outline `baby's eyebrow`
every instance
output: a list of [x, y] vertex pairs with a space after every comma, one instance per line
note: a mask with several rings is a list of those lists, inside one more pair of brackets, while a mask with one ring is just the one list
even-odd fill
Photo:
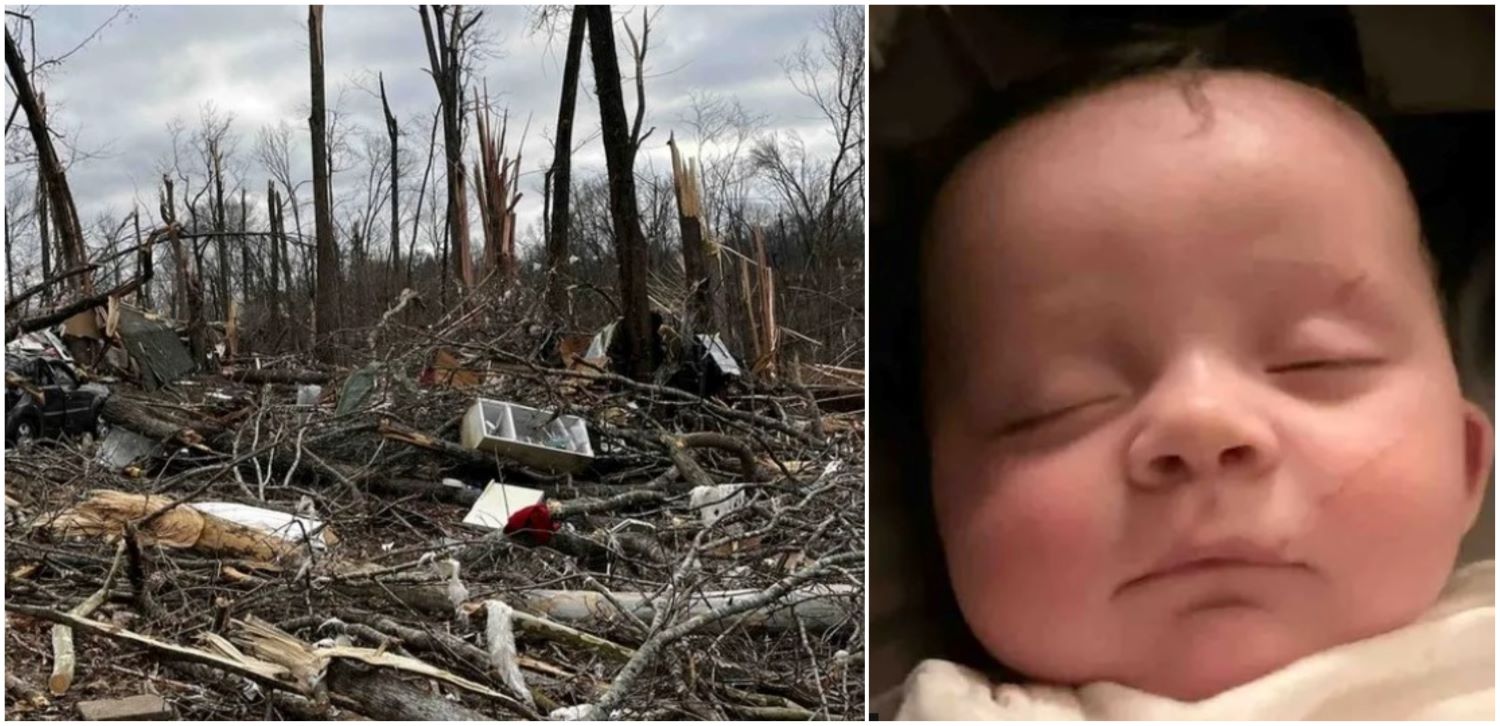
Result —
[[1357, 294], [1361, 292], [1369, 276], [1367, 272], [1362, 271], [1339, 283], [1333, 291], [1332, 298], [1326, 306], [1330, 307], [1342, 307], [1351, 303]]

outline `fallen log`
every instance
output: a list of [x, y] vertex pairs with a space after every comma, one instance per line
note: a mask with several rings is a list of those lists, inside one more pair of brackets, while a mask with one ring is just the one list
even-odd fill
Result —
[[517, 610], [512, 613], [516, 629], [531, 636], [587, 649], [618, 660], [628, 660], [635, 650], [611, 641], [544, 618]]
[[103, 293], [84, 297], [56, 308], [48, 312], [31, 318], [19, 319], [7, 324], [5, 341], [9, 342], [22, 334], [43, 329], [64, 321], [79, 313], [106, 305], [111, 297], [124, 297], [139, 288], [147, 279], [143, 278], [136, 278]]
[[[848, 622], [861, 612], [852, 600], [862, 594], [862, 587], [840, 584], [814, 584], [789, 592], [781, 601], [770, 603], [739, 618], [726, 618], [717, 622], [724, 628], [733, 625], [763, 631], [796, 631], [799, 619], [810, 630], [827, 630]], [[516, 605], [554, 621], [573, 624], [589, 624], [597, 628], [625, 618], [609, 597], [597, 592], [584, 590], [539, 590], [519, 591], [513, 598]], [[762, 595], [756, 588], [726, 591], [695, 593], [684, 606], [682, 618], [707, 617], [738, 608], [741, 602]], [[651, 622], [655, 614], [654, 599], [660, 596], [642, 592], [615, 591], [612, 598], [639, 620]]]
[[17, 294], [6, 302], [5, 309], [7, 313], [11, 312], [23, 302], [41, 291], [53, 288], [69, 278], [81, 274], [89, 273], [101, 266], [97, 262], [79, 266], [55, 275], [48, 279], [38, 283]]
[[494, 467], [495, 461], [492, 456], [475, 450], [468, 449], [457, 443], [435, 437], [399, 424], [388, 419], [382, 419], [379, 426], [379, 433], [386, 438], [444, 454], [454, 459], [469, 465]]
[[389, 672], [380, 669], [342, 660], [337, 660], [329, 665], [327, 676], [329, 689], [355, 702], [355, 710], [375, 720], [388, 721], [491, 721], [492, 717], [417, 687]]
[[111, 396], [105, 400], [101, 408], [101, 417], [110, 423], [160, 441], [173, 441], [190, 447], [202, 447], [204, 435], [191, 427], [185, 427], [152, 414], [147, 408], [117, 396]]

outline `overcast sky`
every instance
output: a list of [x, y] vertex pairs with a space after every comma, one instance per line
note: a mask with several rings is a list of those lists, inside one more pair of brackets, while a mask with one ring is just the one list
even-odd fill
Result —
[[[251, 164], [257, 130], [284, 120], [297, 132], [296, 175], [309, 179], [307, 118], [309, 83], [305, 6], [131, 6], [61, 66], [50, 69], [43, 82], [54, 124], [80, 149], [98, 155], [76, 162], [68, 177], [86, 230], [102, 211], [127, 214], [137, 199], [155, 209], [158, 163], [171, 150], [167, 124], [178, 118], [192, 132], [206, 102], [233, 116], [241, 161]], [[637, 168], [670, 169], [665, 140], [674, 129], [681, 143], [689, 132], [682, 121], [691, 91], [710, 91], [737, 98], [749, 111], [768, 115], [770, 130], [797, 130], [814, 151], [831, 145], [816, 109], [789, 84], [778, 61], [805, 41], [817, 46], [816, 19], [826, 8], [786, 6], [708, 7], [665, 6], [655, 18], [647, 64], [647, 126], [658, 129], [646, 142]], [[393, 111], [403, 125], [419, 117], [430, 118], [438, 96], [429, 76], [419, 15], [414, 6], [329, 6], [324, 17], [327, 98], [358, 125], [384, 133], [379, 101], [355, 83], [383, 71]], [[489, 6], [484, 8], [493, 56], [474, 80], [487, 82], [494, 105], [511, 110], [511, 141], [531, 119], [524, 150], [519, 229], [524, 231], [540, 218], [542, 170], [549, 162], [567, 34], [564, 20], [554, 37], [530, 32], [531, 7]], [[45, 59], [67, 53], [121, 8], [117, 6], [47, 6], [28, 10], [35, 18], [37, 55]], [[596, 137], [574, 156], [575, 175], [604, 167], [591, 69], [585, 49], [574, 141]], [[403, 137], [403, 154], [416, 155], [419, 175], [428, 138]], [[265, 173], [256, 165], [247, 167], [252, 197], [264, 195]], [[623, 73], [631, 73], [625, 35], [616, 24]], [[634, 114], [634, 94], [627, 80], [626, 112]], [[639, 23], [639, 7], [631, 13], [632, 26]]]

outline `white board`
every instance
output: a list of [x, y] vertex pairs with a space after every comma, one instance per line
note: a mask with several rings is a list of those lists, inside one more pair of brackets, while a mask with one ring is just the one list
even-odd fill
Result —
[[512, 514], [522, 508], [540, 503], [545, 493], [539, 490], [491, 481], [464, 519], [463, 524], [490, 529], [503, 529]]

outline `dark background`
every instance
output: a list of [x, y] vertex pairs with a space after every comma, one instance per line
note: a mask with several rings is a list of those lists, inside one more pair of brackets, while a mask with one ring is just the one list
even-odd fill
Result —
[[[1246, 67], [1267, 70], [1321, 87], [1364, 111], [1383, 133], [1407, 172], [1439, 272], [1446, 316], [1467, 394], [1493, 414], [1494, 248], [1494, 7], [897, 7], [871, 7], [870, 250], [871, 585], [871, 695], [896, 687], [920, 657], [940, 655], [1009, 675], [977, 650], [950, 598], [932, 528], [927, 492], [927, 462], [917, 397], [920, 352], [915, 277], [920, 229], [932, 194], [957, 158], [1009, 119], [1072, 88], [1193, 57], [1209, 67]], [[1465, 544], [1465, 559], [1491, 558], [1494, 553], [1493, 489], [1481, 520]], [[871, 711], [882, 714], [878, 697]]]

